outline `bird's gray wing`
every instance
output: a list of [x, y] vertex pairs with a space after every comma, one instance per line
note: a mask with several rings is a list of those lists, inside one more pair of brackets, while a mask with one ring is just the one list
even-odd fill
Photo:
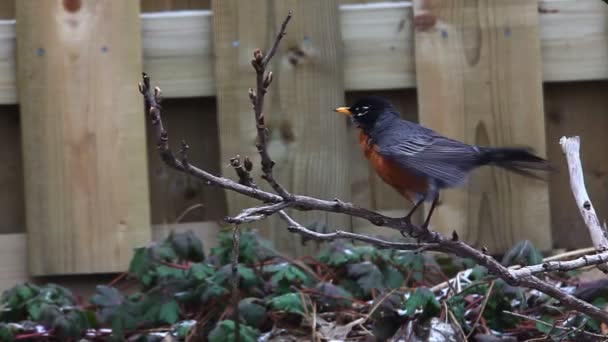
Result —
[[378, 153], [404, 167], [424, 176], [431, 178], [440, 187], [450, 187], [462, 184], [466, 178], [469, 171], [476, 165], [479, 152], [475, 147], [441, 136], [434, 132], [418, 126], [417, 130], [390, 130], [394, 133], [383, 136], [377, 145]]

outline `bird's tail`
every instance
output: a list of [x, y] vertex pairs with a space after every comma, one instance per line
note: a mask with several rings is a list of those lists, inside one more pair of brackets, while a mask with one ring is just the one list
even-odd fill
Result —
[[512, 147], [502, 148], [480, 147], [481, 152], [480, 165], [494, 165], [515, 173], [525, 176], [538, 179], [544, 179], [531, 171], [553, 171], [555, 170], [548, 161], [538, 156], [536, 156], [530, 148]]

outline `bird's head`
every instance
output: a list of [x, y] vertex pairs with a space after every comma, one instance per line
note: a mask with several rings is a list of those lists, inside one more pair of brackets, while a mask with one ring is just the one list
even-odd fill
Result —
[[394, 112], [394, 107], [389, 101], [381, 97], [375, 96], [367, 96], [358, 100], [351, 107], [340, 107], [335, 109], [336, 112], [350, 116], [358, 126], [364, 128], [373, 126], [377, 120], [387, 113], [391, 113]]

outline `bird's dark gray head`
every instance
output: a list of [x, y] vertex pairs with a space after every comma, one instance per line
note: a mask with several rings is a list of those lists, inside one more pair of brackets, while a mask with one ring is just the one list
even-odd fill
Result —
[[374, 124], [383, 113], [394, 113], [395, 110], [392, 104], [387, 100], [378, 96], [367, 96], [358, 100], [351, 107], [341, 107], [334, 110], [338, 112], [350, 116], [354, 122], [361, 127], [372, 127]]

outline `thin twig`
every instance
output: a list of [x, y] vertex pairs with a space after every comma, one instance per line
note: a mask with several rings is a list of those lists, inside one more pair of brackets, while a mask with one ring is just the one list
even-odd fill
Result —
[[257, 141], [256, 146], [260, 155], [263, 175], [262, 176], [283, 199], [287, 201], [292, 200], [292, 195], [279, 183], [275, 179], [273, 173], [273, 168], [275, 164], [268, 153], [267, 149], [268, 131], [265, 124], [265, 117], [263, 112], [264, 98], [268, 88], [272, 81], [272, 72], [266, 72], [267, 66], [277, 50], [281, 39], [285, 36], [287, 25], [292, 17], [291, 10], [283, 22], [279, 31], [271, 48], [266, 55], [259, 48], [254, 51], [254, 57], [251, 62], [256, 72], [256, 90], [250, 89], [249, 96], [252, 101], [257, 132]]
[[[502, 279], [511, 286], [525, 286], [542, 292], [560, 301], [565, 307], [579, 311], [600, 321], [608, 323], [608, 313], [601, 310], [550, 284], [539, 279], [532, 274], [539, 272], [547, 272], [554, 269], [564, 270], [571, 265], [581, 265], [571, 262], [563, 262], [555, 266], [544, 267], [536, 265], [516, 271], [506, 268], [495, 259], [461, 241], [444, 236], [434, 231], [430, 231], [401, 218], [393, 218], [337, 199], [332, 201], [299, 195], [291, 194], [274, 179], [272, 172], [274, 163], [268, 154], [266, 146], [268, 134], [265, 124], [263, 110], [263, 99], [267, 88], [272, 80], [272, 73], [266, 73], [266, 66], [276, 51], [290, 19], [291, 13], [284, 21], [274, 43], [266, 56], [259, 49], [255, 51], [252, 64], [256, 70], [257, 90], [250, 89], [249, 94], [254, 107], [255, 121], [259, 140], [256, 145], [261, 156], [263, 176], [278, 195], [236, 182], [230, 179], [212, 174], [188, 163], [186, 159], [178, 160], [172, 152], [168, 142], [168, 135], [162, 123], [161, 110], [161, 92], [159, 88], [151, 88], [149, 77], [145, 73], [139, 88], [144, 97], [146, 108], [155, 131], [160, 155], [166, 164], [171, 167], [203, 180], [206, 184], [216, 186], [239, 193], [267, 204], [289, 203], [289, 207], [299, 210], [314, 210], [337, 213], [364, 219], [375, 225], [386, 227], [418, 236], [423, 245], [391, 242], [367, 236], [342, 231], [326, 234], [314, 232], [293, 221], [282, 209], [276, 212], [288, 222], [290, 231], [321, 240], [332, 240], [346, 238], [366, 242], [380, 247], [407, 250], [421, 248], [449, 253], [465, 258], [469, 258], [488, 269], [489, 273]], [[606, 262], [603, 254], [586, 257], [585, 265], [595, 265]]]
[[468, 340], [475, 330], [485, 310], [485, 308], [491, 295], [495, 282], [496, 281], [492, 281], [490, 284], [483, 302], [478, 316], [477, 317], [468, 335], [466, 335], [466, 339], [464, 340]]
[[[543, 321], [532, 317], [517, 313], [508, 311], [506, 310], [501, 311], [506, 314], [514, 316], [520, 318], [533, 321], [540, 324], [550, 327], [553, 327], [553, 325], [549, 323]], [[593, 337], [598, 337], [604, 339], [606, 339], [607, 336], [586, 331], [582, 330], [581, 333]], [[555, 326], [554, 329], [564, 330], [572, 333], [575, 328], [569, 327], [563, 327]]]

